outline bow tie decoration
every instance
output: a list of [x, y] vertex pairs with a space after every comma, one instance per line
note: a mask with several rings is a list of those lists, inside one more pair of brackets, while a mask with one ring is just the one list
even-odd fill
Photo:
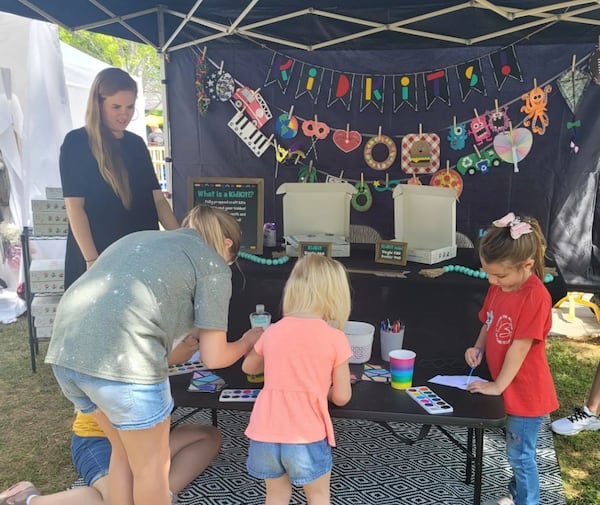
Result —
[[512, 212], [510, 212], [503, 217], [492, 222], [495, 227], [502, 228], [510, 227], [510, 233], [511, 237], [515, 240], [519, 238], [523, 235], [531, 233], [533, 230], [530, 224], [526, 222], [521, 221], [521, 218], [517, 216]]

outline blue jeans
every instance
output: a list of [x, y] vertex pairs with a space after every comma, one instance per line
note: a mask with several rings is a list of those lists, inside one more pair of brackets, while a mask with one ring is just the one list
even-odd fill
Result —
[[99, 479], [108, 475], [109, 466], [111, 455], [111, 445], [109, 441], [106, 437], [81, 437], [73, 433], [71, 443], [71, 452], [72, 460], [76, 470], [83, 479], [87, 486], [91, 487]]
[[540, 494], [539, 487], [539, 478], [536, 460], [536, 449], [539, 429], [544, 417], [524, 417], [508, 415], [506, 425], [506, 440], [508, 461], [513, 471], [513, 477], [509, 485], [509, 489], [516, 505], [539, 505]]

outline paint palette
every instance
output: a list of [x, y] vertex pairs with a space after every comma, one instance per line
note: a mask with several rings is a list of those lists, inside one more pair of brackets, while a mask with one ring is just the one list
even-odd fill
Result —
[[224, 402], [254, 402], [262, 389], [225, 389], [221, 391], [219, 401]]
[[408, 395], [430, 414], [444, 414], [453, 412], [453, 407], [441, 398], [427, 386], [417, 386], [406, 389]]
[[168, 376], [177, 375], [191, 373], [195, 371], [203, 370], [207, 369], [205, 365], [200, 361], [186, 362], [188, 363], [169, 365], [168, 370]]

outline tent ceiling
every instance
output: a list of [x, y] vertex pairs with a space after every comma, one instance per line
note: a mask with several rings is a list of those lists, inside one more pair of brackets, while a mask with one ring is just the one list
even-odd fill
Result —
[[372, 49], [415, 48], [443, 46], [502, 45], [524, 38], [535, 44], [596, 42], [600, 30], [600, 1], [578, 0], [565, 1], [513, 0], [418, 0], [414, 1], [372, 0], [126, 0], [0, 0], [0, 11], [52, 22], [71, 30], [87, 29], [148, 44], [162, 51], [171, 51], [216, 40], [234, 44], [250, 40], [273, 47], [292, 47], [306, 50], [367, 48]]

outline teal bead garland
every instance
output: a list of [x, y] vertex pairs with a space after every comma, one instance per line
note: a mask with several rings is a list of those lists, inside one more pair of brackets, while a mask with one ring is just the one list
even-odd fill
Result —
[[[461, 273], [468, 276], [476, 278], [487, 279], [487, 273], [481, 270], [475, 270], [464, 266], [458, 265], [448, 265], [443, 267], [443, 271], [446, 273], [449, 272], [454, 272]], [[544, 276], [544, 283], [548, 283], [553, 281], [553, 275], [547, 272]]]
[[288, 256], [284, 256], [279, 258], [272, 259], [268, 258], [265, 258], [242, 251], [238, 253], [238, 258], [245, 259], [256, 263], [265, 265], [270, 266], [275, 266], [284, 264], [288, 262], [290, 258]]

